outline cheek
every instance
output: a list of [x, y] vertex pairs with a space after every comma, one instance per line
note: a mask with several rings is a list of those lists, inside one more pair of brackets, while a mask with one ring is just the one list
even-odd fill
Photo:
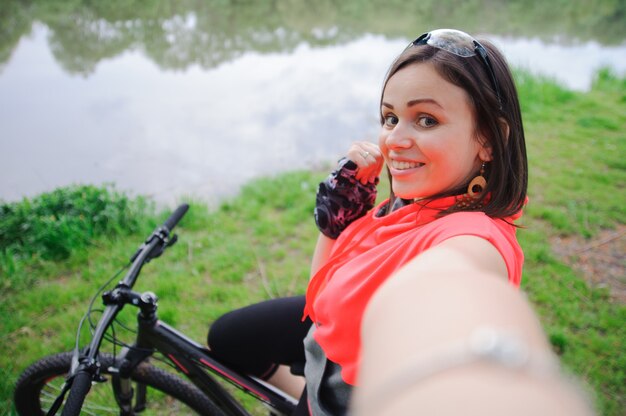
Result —
[[386, 158], [387, 151], [386, 140], [387, 135], [384, 129], [381, 128], [378, 139], [378, 143], [381, 151]]

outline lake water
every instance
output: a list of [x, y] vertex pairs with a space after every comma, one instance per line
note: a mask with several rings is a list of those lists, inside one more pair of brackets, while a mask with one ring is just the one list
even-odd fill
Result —
[[[189, 11], [160, 21], [165, 47], [155, 52], [148, 41], [115, 42], [119, 33], [129, 33], [146, 21], [90, 17], [88, 33], [98, 33], [97, 40], [65, 39], [54, 25], [35, 19], [13, 43], [0, 71], [0, 199], [11, 201], [73, 183], [115, 183], [117, 188], [133, 194], [149, 195], [159, 203], [171, 204], [186, 194], [210, 202], [235, 194], [242, 183], [256, 177], [294, 169], [308, 169], [337, 160], [353, 140], [377, 140], [377, 107], [381, 83], [389, 62], [408, 44], [410, 36], [378, 30], [346, 31], [339, 25], [313, 27], [294, 32], [280, 22], [240, 38], [236, 29], [217, 39], [214, 32], [198, 31], [200, 12]], [[565, 42], [558, 33], [540, 36], [473, 30], [495, 41], [513, 65], [552, 77], [573, 90], [588, 90], [599, 67], [609, 66], [618, 74], [626, 74], [626, 36], [606, 42], [592, 38]], [[178, 41], [187, 46], [201, 44], [192, 48], [177, 48]], [[87, 24], [76, 19], [76, 27]]]

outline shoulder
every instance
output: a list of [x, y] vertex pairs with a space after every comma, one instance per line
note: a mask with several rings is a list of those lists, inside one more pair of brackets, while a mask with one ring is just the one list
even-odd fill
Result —
[[520, 283], [524, 256], [516, 235], [517, 227], [503, 219], [493, 218], [481, 212], [458, 212], [441, 217], [429, 224], [429, 232], [432, 246], [438, 245], [454, 237], [469, 236], [481, 238], [493, 245], [502, 257], [507, 267], [510, 282], [516, 285]]

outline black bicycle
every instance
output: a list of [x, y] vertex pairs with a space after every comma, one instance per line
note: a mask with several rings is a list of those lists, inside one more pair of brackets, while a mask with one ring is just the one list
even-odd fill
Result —
[[[185, 204], [177, 208], [169, 218], [148, 237], [131, 259], [125, 276], [112, 290], [104, 291], [106, 284], [98, 292], [80, 323], [74, 351], [47, 356], [29, 366], [18, 379], [14, 396], [16, 410], [21, 416], [54, 415], [61, 409], [63, 416], [117, 414], [121, 415], [152, 414], [249, 415], [232, 391], [217, 380], [225, 380], [267, 405], [273, 415], [288, 415], [296, 408], [296, 399], [260, 380], [234, 370], [214, 356], [207, 348], [187, 337], [157, 318], [157, 296], [151, 292], [137, 293], [132, 290], [144, 264], [159, 256], [177, 241], [177, 235], [170, 233], [190, 207]], [[104, 339], [120, 345], [115, 333], [115, 327], [121, 325], [115, 318], [127, 304], [138, 308], [136, 335], [133, 344], [123, 344], [118, 353], [110, 354], [99, 351]], [[92, 336], [88, 346], [80, 350], [78, 339], [85, 320], [92, 326]], [[101, 292], [104, 306], [99, 321], [92, 322], [93, 303]], [[176, 373], [162, 368], [161, 360], [178, 369]]]

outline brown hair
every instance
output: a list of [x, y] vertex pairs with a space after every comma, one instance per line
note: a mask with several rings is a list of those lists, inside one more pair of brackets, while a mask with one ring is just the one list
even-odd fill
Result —
[[[517, 90], [509, 67], [500, 51], [487, 40], [479, 40], [487, 51], [500, 92], [500, 101], [496, 94], [487, 68], [478, 56], [462, 57], [428, 45], [410, 46], [397, 57], [391, 65], [386, 75], [381, 94], [381, 106], [384, 92], [389, 79], [400, 70], [413, 64], [430, 63], [443, 78], [466, 91], [474, 114], [477, 137], [483, 137], [491, 147], [493, 159], [486, 164], [485, 173], [487, 184], [480, 197], [468, 205], [462, 206], [458, 204], [443, 212], [442, 215], [459, 211], [481, 211], [492, 217], [501, 218], [508, 217], [521, 210], [526, 200], [528, 173], [525, 139]], [[428, 199], [451, 195], [460, 195], [466, 192], [469, 183], [444, 194], [436, 195]], [[501, 122], [506, 121], [509, 127], [508, 138]], [[392, 189], [389, 203], [392, 204], [395, 197]], [[381, 113], [381, 125], [383, 121]]]

